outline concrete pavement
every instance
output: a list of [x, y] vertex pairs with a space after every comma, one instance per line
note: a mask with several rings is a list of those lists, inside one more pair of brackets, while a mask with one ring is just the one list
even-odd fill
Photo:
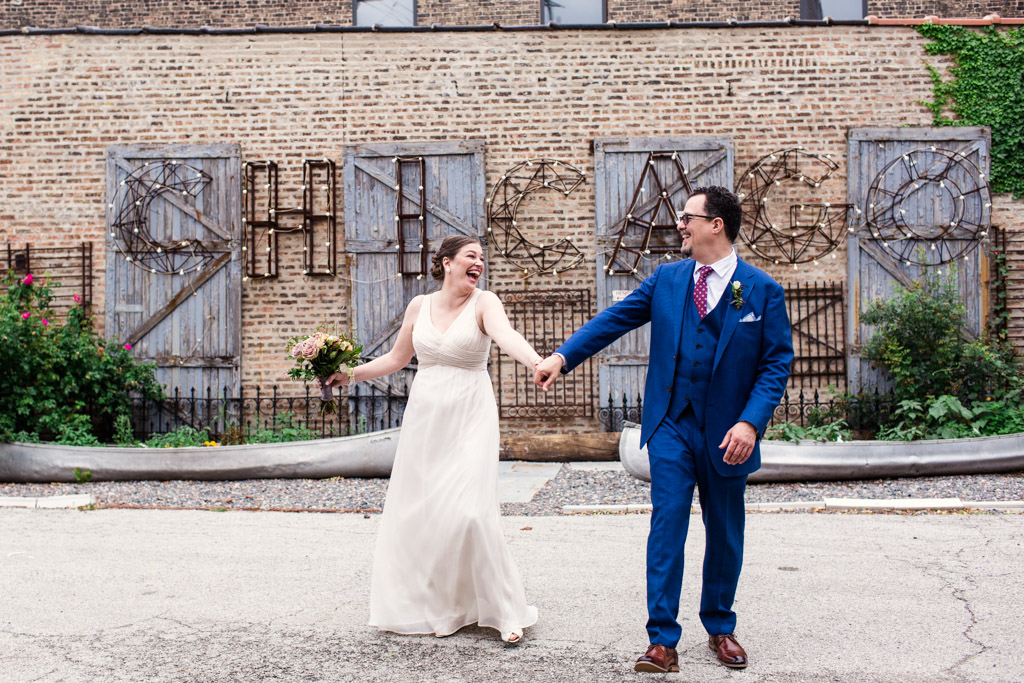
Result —
[[697, 614], [702, 536], [697, 518], [689, 542], [682, 602], [681, 673], [665, 676], [633, 673], [632, 662], [645, 645], [644, 548], [648, 515], [601, 515], [504, 518], [505, 532], [541, 619], [518, 648], [505, 647], [494, 632], [470, 627], [446, 639], [386, 635], [366, 626], [371, 556], [379, 517], [363, 515], [129, 510], [78, 511], [0, 508], [0, 681], [620, 681], [665, 679], [685, 681], [1021, 681], [1024, 675], [1019, 649], [1024, 639], [1024, 514], [881, 515], [749, 514], [745, 566], [737, 599], [738, 635], [752, 657], [749, 669], [733, 673], [712, 660]]

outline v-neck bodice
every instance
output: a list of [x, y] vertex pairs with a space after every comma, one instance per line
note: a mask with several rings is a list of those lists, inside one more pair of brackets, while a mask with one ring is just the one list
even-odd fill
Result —
[[490, 338], [481, 332], [477, 324], [475, 312], [480, 290], [475, 290], [470, 299], [445, 331], [441, 333], [434, 325], [431, 314], [431, 310], [434, 294], [427, 295], [422, 305], [413, 330], [413, 343], [420, 369], [436, 366], [447, 366], [471, 370], [486, 370], [490, 346]]

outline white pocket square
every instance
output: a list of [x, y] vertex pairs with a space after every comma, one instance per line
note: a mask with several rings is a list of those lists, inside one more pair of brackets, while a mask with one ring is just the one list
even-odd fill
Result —
[[745, 323], [756, 322], [761, 320], [761, 315], [755, 315], [754, 312], [750, 312], [738, 322]]

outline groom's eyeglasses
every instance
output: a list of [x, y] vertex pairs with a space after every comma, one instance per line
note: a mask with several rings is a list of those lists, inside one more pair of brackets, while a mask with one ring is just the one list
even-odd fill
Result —
[[684, 226], [688, 226], [689, 222], [694, 218], [704, 218], [709, 220], [713, 220], [717, 216], [713, 216], [698, 214], [684, 213], [680, 215], [680, 221]]

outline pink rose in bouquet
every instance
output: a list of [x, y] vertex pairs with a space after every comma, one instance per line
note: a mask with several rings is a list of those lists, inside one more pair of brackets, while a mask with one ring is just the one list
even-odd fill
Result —
[[330, 332], [320, 329], [307, 337], [295, 337], [289, 340], [289, 356], [298, 364], [287, 372], [290, 377], [309, 381], [316, 379], [321, 385], [321, 416], [337, 413], [337, 404], [331, 387], [323, 383], [327, 377], [345, 367], [353, 367], [358, 363], [361, 346], [351, 337]]

